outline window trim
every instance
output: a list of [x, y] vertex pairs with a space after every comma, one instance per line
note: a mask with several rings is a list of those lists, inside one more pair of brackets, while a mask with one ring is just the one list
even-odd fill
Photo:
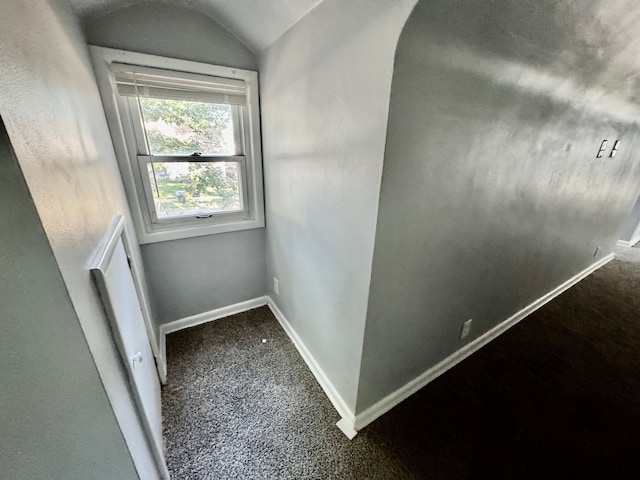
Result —
[[[258, 72], [234, 68], [212, 65], [90, 45], [90, 52], [104, 108], [124, 186], [139, 242], [143, 244], [220, 233], [265, 227], [259, 112]], [[184, 73], [241, 80], [246, 84], [247, 105], [239, 110], [241, 135], [244, 139], [240, 164], [243, 179], [241, 187], [246, 205], [246, 211], [214, 214], [209, 218], [187, 218], [154, 222], [148, 203], [147, 193], [142, 178], [140, 154], [138, 150], [135, 121], [131, 116], [127, 99], [118, 95], [111, 67], [112, 63], [133, 65]]]

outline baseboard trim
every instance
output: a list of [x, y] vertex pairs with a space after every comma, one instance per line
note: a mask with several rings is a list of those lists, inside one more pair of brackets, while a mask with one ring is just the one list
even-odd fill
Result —
[[268, 301], [268, 296], [263, 296], [235, 304], [223, 307], [206, 312], [190, 316], [161, 325], [161, 330], [165, 335], [171, 333], [222, 318], [266, 305]]
[[618, 240], [616, 244], [617, 246], [626, 248], [630, 248], [637, 244], [640, 240], [640, 234], [635, 237], [634, 237], [629, 241], [622, 240]]
[[[345, 432], [343, 426], [352, 427], [355, 419], [354, 415], [313, 356], [272, 298], [268, 296], [268, 305], [274, 315], [285, 332], [289, 337], [310, 370], [332, 404], [342, 418], [338, 423], [339, 428], [349, 437], [350, 433]], [[356, 432], [349, 438], [352, 439]]]
[[179, 319], [165, 324], [160, 325], [159, 330], [160, 335], [159, 368], [161, 374], [161, 378], [164, 378], [163, 385], [166, 381], [167, 368], [166, 359], [166, 335], [181, 330], [206, 323], [263, 306], [268, 304], [269, 296], [263, 296], [235, 304]]
[[165, 385], [167, 381], [167, 373], [166, 350], [166, 334], [162, 330], [162, 324], [159, 329], [159, 334], [158, 338], [159, 342], [159, 351], [157, 359], [157, 368], [159, 372], [160, 378], [162, 385]]
[[353, 422], [343, 418], [337, 422], [336, 425], [345, 435], [350, 441], [356, 436], [358, 432], [353, 427]]
[[481, 348], [532, 313], [543, 306], [580, 281], [615, 258], [613, 252], [590, 266], [515, 314], [426, 371], [422, 374], [402, 387], [355, 416], [353, 426], [354, 430], [360, 430], [441, 375], [454, 366]]
[[620, 247], [630, 248], [640, 242], [640, 226], [638, 226], [632, 234], [630, 240], [626, 241], [627, 240], [618, 240], [616, 245]]

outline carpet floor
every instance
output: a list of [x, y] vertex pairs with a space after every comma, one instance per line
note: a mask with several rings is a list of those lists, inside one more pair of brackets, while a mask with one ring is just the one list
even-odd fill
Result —
[[266, 306], [167, 336], [168, 381], [162, 392], [167, 463], [173, 479], [546, 479], [640, 479], [640, 248], [618, 251], [618, 258], [573, 287], [361, 431], [351, 442], [334, 426], [339, 417], [295, 349]]

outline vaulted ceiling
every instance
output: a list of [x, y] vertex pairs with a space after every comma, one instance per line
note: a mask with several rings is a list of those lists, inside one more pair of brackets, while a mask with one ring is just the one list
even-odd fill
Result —
[[270, 45], [301, 18], [323, 0], [68, 0], [75, 12], [82, 21], [95, 18], [115, 10], [139, 3], [147, 3], [151, 9], [155, 3], [165, 3], [185, 6], [212, 18], [225, 27], [256, 54]]

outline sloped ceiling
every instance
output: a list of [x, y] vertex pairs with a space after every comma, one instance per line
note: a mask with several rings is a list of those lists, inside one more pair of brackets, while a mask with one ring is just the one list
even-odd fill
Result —
[[81, 21], [85, 21], [124, 7], [139, 3], [147, 3], [151, 9], [154, 3], [165, 3], [186, 6], [212, 18], [225, 27], [256, 54], [269, 46], [286, 31], [318, 4], [324, 0], [68, 0], [74, 11]]

